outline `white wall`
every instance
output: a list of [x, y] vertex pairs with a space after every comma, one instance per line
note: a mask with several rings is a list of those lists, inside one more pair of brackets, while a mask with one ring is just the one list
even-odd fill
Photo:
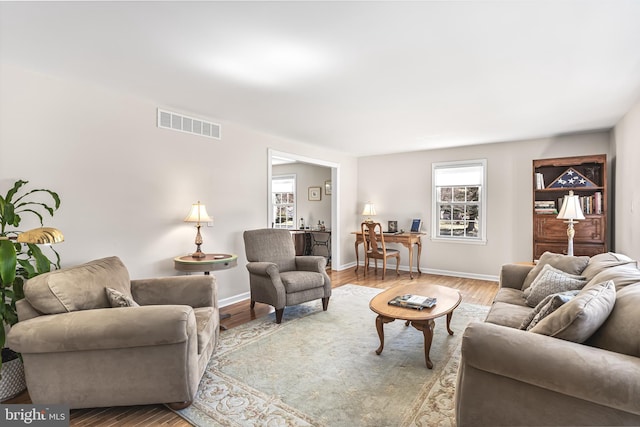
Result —
[[[423, 230], [429, 233], [429, 237], [423, 238], [422, 268], [433, 272], [452, 273], [474, 277], [494, 278], [499, 274], [500, 266], [507, 262], [532, 261], [532, 160], [536, 159], [593, 154], [609, 154], [610, 132], [596, 132], [552, 138], [491, 144], [379, 156], [363, 157], [358, 160], [358, 204], [360, 208], [368, 199], [375, 203], [378, 219], [384, 224], [389, 220], [397, 220], [400, 228], [409, 229], [411, 218], [423, 218]], [[431, 171], [432, 163], [439, 162], [478, 159], [487, 159], [487, 245], [476, 245], [434, 241], [430, 240], [432, 183]], [[408, 252], [404, 249], [401, 253], [401, 264], [408, 266]]]
[[[47, 188], [59, 193], [63, 204], [53, 219], [46, 219], [45, 224], [61, 229], [65, 235], [65, 242], [56, 246], [61, 255], [63, 266], [70, 266], [100, 257], [118, 255], [128, 267], [132, 278], [176, 275], [173, 266], [173, 257], [194, 251], [195, 230], [192, 224], [182, 222], [192, 203], [200, 200], [214, 218], [214, 227], [202, 227], [205, 252], [236, 252], [239, 256], [238, 268], [217, 273], [220, 299], [248, 292], [248, 276], [242, 234], [242, 230], [267, 226], [267, 184], [268, 148], [301, 155], [339, 164], [344, 185], [340, 189], [338, 202], [347, 212], [355, 210], [357, 162], [354, 158], [326, 149], [267, 135], [230, 123], [207, 118], [222, 124], [223, 140], [219, 141], [156, 128], [156, 107], [163, 107], [198, 116], [186, 106], [163, 105], [161, 100], [142, 99], [75, 81], [69, 81], [34, 73], [5, 64], [0, 69], [0, 193], [4, 194], [16, 179], [29, 180], [29, 188]], [[340, 237], [341, 254], [351, 255], [351, 239]], [[354, 226], [352, 218], [340, 212], [346, 231]], [[37, 225], [24, 223], [24, 229]], [[344, 261], [335, 259], [337, 265]]]
[[[273, 166], [273, 175], [296, 174], [296, 190], [297, 194], [296, 211], [298, 220], [297, 227], [300, 223], [298, 219], [303, 218], [306, 226], [313, 226], [317, 225], [318, 221], [324, 221], [325, 227], [331, 229], [331, 195], [326, 195], [325, 190], [325, 181], [331, 181], [331, 168], [303, 163], [293, 163]], [[312, 201], [308, 200], [308, 187], [320, 187], [321, 191], [321, 201]]]
[[634, 259], [640, 259], [640, 100], [614, 128], [613, 137], [616, 152], [615, 161], [615, 183], [616, 187], [615, 210], [615, 251], [626, 254]]

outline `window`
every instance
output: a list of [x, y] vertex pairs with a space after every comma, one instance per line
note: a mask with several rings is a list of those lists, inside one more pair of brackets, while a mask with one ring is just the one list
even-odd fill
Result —
[[296, 214], [295, 210], [296, 194], [296, 175], [279, 175], [272, 178], [272, 204], [274, 228], [282, 228], [291, 229], [295, 228], [295, 223]]
[[486, 221], [486, 159], [456, 162], [436, 163], [432, 165], [433, 178], [432, 235], [435, 240], [446, 240], [484, 243], [486, 239], [485, 235]]

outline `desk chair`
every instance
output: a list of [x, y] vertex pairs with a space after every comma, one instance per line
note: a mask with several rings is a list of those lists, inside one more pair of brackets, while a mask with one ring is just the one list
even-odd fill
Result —
[[382, 258], [383, 264], [383, 269], [382, 278], [384, 281], [387, 263], [387, 258], [393, 257], [396, 258], [396, 273], [399, 275], [400, 254], [398, 250], [386, 248], [382, 226], [380, 223], [364, 222], [361, 225], [361, 230], [364, 242], [365, 254], [365, 275], [369, 266], [369, 260], [374, 258], [376, 270], [377, 273], [377, 260]]

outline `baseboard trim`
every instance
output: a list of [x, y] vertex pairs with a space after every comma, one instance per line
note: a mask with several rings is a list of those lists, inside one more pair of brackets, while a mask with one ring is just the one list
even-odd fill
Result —
[[[421, 268], [422, 272], [424, 273], [448, 276], [466, 278], [481, 280], [493, 281], [498, 282], [500, 277], [496, 275], [486, 275], [473, 273], [444, 270], [437, 269]], [[352, 262], [338, 267], [336, 270], [339, 271], [345, 270], [356, 266], [356, 262]], [[399, 270], [409, 272], [409, 266], [400, 264]], [[360, 267], [364, 267], [364, 263], [360, 262]], [[414, 265], [414, 272], [416, 272], [416, 268]], [[395, 270], [395, 265], [391, 267]]]
[[250, 298], [250, 292], [246, 292], [237, 295], [219, 300], [218, 303], [219, 307], [223, 307], [235, 304], [236, 303], [246, 300]]

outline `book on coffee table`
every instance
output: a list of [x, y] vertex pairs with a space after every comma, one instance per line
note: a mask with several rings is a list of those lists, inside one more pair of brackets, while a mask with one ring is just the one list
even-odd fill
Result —
[[408, 295], [397, 296], [388, 302], [388, 304], [396, 306], [421, 310], [425, 308], [432, 308], [436, 303], [438, 299], [424, 296], [407, 294]]

